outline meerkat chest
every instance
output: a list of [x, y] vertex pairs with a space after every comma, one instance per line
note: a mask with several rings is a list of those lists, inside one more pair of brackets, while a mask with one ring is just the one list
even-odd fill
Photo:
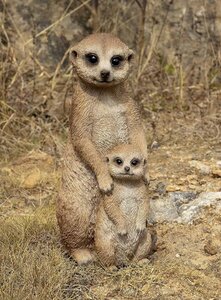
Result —
[[116, 104], [110, 101], [103, 103], [99, 103], [93, 111], [92, 138], [100, 151], [105, 151], [120, 143], [127, 143], [129, 139], [129, 133], [127, 121], [127, 111], [125, 105], [120, 104]]
[[138, 208], [140, 205], [140, 199], [144, 197], [144, 192], [143, 188], [139, 187], [135, 187], [132, 185], [118, 185], [116, 184], [113, 192], [119, 204], [120, 209], [127, 219], [131, 222], [136, 219]]

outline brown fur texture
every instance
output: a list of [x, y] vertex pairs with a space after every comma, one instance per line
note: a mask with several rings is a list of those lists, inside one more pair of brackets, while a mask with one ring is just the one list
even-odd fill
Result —
[[121, 266], [126, 265], [130, 260], [137, 261], [147, 258], [148, 255], [152, 248], [151, 234], [148, 232], [146, 224], [149, 211], [149, 204], [146, 185], [142, 179], [145, 173], [146, 165], [146, 161], [138, 149], [131, 145], [119, 145], [112, 150], [108, 155], [108, 161], [110, 173], [114, 181], [114, 189], [112, 195], [108, 196], [104, 196], [104, 198], [100, 203], [97, 215], [95, 235], [95, 243], [98, 256], [102, 264], [109, 266], [112, 265]]
[[[96, 213], [101, 197], [101, 193], [109, 194], [113, 189], [113, 181], [110, 175], [105, 159], [106, 153], [115, 146], [122, 143], [132, 143], [140, 146], [142, 153], [147, 157], [147, 148], [145, 136], [136, 104], [128, 95], [124, 82], [128, 76], [131, 62], [132, 52], [128, 47], [117, 38], [109, 34], [93, 34], [81, 41], [71, 52], [71, 60], [79, 79], [75, 90], [70, 117], [70, 133], [64, 156], [62, 182], [57, 203], [57, 218], [60, 229], [62, 242], [69, 252], [76, 260], [80, 264], [88, 263], [93, 257], [89, 255], [90, 249], [94, 247], [94, 232]], [[120, 55], [121, 59], [119, 66], [113, 66], [111, 62], [112, 58]], [[98, 57], [97, 63], [91, 63], [87, 57], [93, 53]], [[103, 80], [101, 74], [104, 70], [110, 74]]]

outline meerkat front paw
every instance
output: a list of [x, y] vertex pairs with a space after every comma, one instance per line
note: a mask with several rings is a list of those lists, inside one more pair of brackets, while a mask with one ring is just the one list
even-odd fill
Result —
[[97, 177], [97, 179], [99, 188], [101, 192], [108, 195], [109, 194], [111, 194], [114, 187], [113, 181], [111, 176], [109, 174], [105, 175], [103, 174]]
[[137, 222], [136, 227], [136, 231], [138, 235], [144, 234], [142, 233], [145, 231], [146, 227], [146, 222], [142, 222], [141, 224], [141, 222]]
[[118, 235], [123, 237], [127, 235], [128, 234], [127, 229], [125, 224], [121, 225], [118, 225], [117, 227], [117, 231]]

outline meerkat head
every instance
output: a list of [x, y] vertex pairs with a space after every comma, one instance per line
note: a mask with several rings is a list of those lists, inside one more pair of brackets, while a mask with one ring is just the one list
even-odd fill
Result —
[[85, 38], [74, 47], [71, 49], [70, 56], [71, 61], [76, 71], [78, 76], [85, 82], [92, 84], [99, 87], [108, 87], [116, 85], [124, 81], [128, 76], [132, 58], [133, 58], [133, 51], [126, 46], [120, 39], [110, 34], [104, 33], [98, 33], [96, 34], [92, 34]]
[[140, 150], [131, 145], [125, 144], [124, 145], [120, 145], [115, 147], [107, 156], [107, 161], [109, 166], [109, 170], [112, 177], [115, 178], [129, 180], [140, 180], [144, 175], [146, 167], [146, 161], [140, 151]]

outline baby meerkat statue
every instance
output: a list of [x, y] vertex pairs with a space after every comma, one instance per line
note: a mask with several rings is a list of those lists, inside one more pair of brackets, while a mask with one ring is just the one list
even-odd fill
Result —
[[[71, 51], [70, 56], [73, 67], [78, 77], [78, 81], [73, 98], [70, 116], [70, 133], [63, 159], [63, 170], [62, 181], [57, 204], [57, 217], [61, 235], [61, 240], [71, 256], [80, 264], [85, 264], [93, 261], [94, 235], [96, 213], [102, 194], [108, 194], [112, 192], [114, 185], [105, 158], [109, 150], [115, 146], [124, 143], [129, 143], [139, 146], [144, 157], [147, 158], [147, 146], [144, 131], [136, 104], [129, 96], [125, 85], [125, 81], [129, 75], [133, 52], [119, 39], [110, 34], [100, 33], [90, 35], [77, 44]], [[144, 177], [148, 182], [148, 173]]]
[[120, 145], [115, 147], [107, 156], [109, 170], [114, 182], [114, 189], [111, 196], [105, 196], [100, 203], [97, 216], [95, 235], [95, 243], [98, 256], [102, 263], [108, 266], [113, 265], [120, 266], [125, 265], [130, 261], [139, 261], [146, 258], [152, 249], [152, 241], [151, 234], [148, 232], [146, 224], [149, 211], [149, 204], [146, 185], [144, 183], [143, 179], [147, 165], [144, 157], [140, 152], [139, 148], [136, 148], [132, 145]]

